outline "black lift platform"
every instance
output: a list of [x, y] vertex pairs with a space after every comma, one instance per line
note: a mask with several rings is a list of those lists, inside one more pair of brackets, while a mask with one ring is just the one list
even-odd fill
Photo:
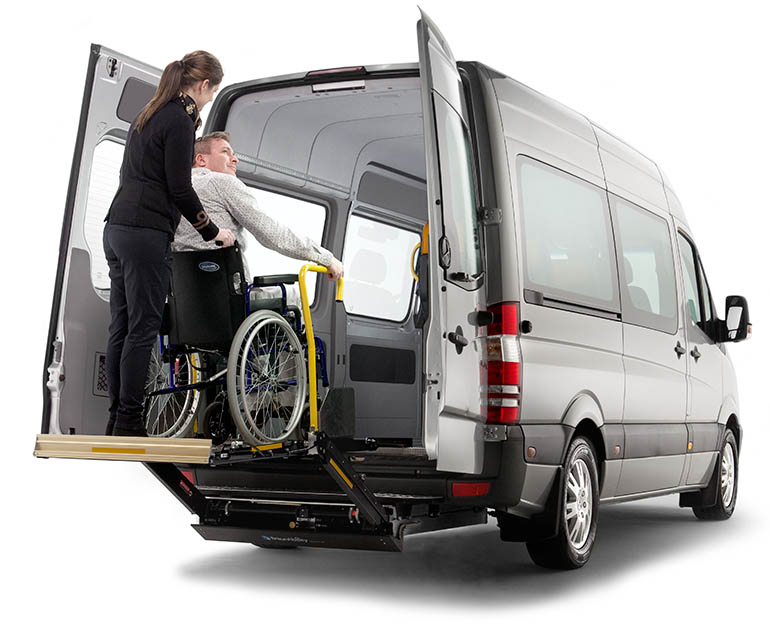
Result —
[[[486, 510], [478, 508], [449, 509], [433, 497], [388, 494], [376, 495], [367, 486], [365, 477], [354, 469], [345, 452], [330, 438], [319, 432], [313, 436], [304, 448], [276, 447], [259, 450], [251, 447], [222, 449], [218, 456], [212, 455], [211, 466], [236, 465], [260, 459], [287, 460], [294, 458], [317, 461], [316, 469], [323, 468], [340, 490], [336, 492], [305, 490], [231, 490], [206, 486], [196, 487], [174, 464], [148, 463], [148, 467], [177, 497], [192, 512], [200, 516], [200, 523], [193, 526], [204, 539], [245, 542], [266, 548], [299, 546], [390, 551], [402, 551], [404, 535], [486, 522]], [[261, 466], [257, 460], [250, 468]]]

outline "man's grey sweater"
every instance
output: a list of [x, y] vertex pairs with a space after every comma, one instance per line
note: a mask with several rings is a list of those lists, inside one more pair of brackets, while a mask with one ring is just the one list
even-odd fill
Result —
[[[334, 260], [333, 254], [308, 238], [298, 236], [288, 227], [277, 222], [260, 210], [256, 201], [245, 184], [233, 175], [217, 172], [201, 167], [192, 168], [192, 185], [202, 204], [211, 219], [219, 228], [232, 230], [242, 250], [247, 248], [242, 229], [247, 229], [262, 246], [299, 260], [311, 261], [327, 266]], [[178, 251], [216, 249], [215, 241], [205, 242], [186, 220], [182, 220], [176, 231], [172, 249]], [[251, 276], [248, 268], [244, 257], [244, 270], [247, 276]]]

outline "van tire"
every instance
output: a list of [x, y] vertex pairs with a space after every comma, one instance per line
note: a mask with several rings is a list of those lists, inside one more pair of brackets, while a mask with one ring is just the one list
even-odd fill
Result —
[[738, 483], [738, 448], [734, 433], [728, 427], [723, 437], [712, 480], [717, 487], [716, 492], [716, 502], [709, 506], [693, 506], [693, 512], [696, 517], [702, 520], [725, 520], [731, 517], [736, 506]]
[[561, 506], [557, 508], [559, 518], [557, 535], [546, 540], [526, 542], [526, 546], [531, 559], [539, 566], [551, 569], [569, 570], [582, 567], [589, 559], [595, 542], [598, 517], [599, 495], [596, 457], [592, 444], [584, 437], [578, 436], [571, 442], [566, 455], [560, 482], [557, 487]]

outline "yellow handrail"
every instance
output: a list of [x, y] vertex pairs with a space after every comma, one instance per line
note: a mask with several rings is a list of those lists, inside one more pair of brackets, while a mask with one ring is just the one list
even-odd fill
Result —
[[419, 278], [414, 269], [415, 263], [415, 256], [418, 251], [422, 246], [422, 241], [420, 241], [415, 247], [411, 253], [410, 270], [414, 280], [418, 282]]
[[[308, 354], [310, 410], [310, 428], [313, 432], [318, 430], [317, 388], [315, 343], [305, 281], [306, 272], [328, 273], [328, 267], [314, 264], [306, 264], [300, 269], [299, 278], [300, 297], [305, 325], [308, 349]], [[336, 301], [342, 302], [343, 298], [343, 281], [341, 277], [337, 282]]]

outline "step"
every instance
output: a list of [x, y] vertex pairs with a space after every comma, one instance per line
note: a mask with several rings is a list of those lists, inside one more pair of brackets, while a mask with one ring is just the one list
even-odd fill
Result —
[[290, 547], [302, 547], [351, 549], [396, 552], [402, 551], [403, 541], [390, 535], [357, 532], [345, 533], [291, 529], [283, 530], [253, 529], [238, 527], [203, 525], [192, 525], [201, 536], [208, 540], [233, 541], [251, 543], [261, 547], [269, 548]]
[[211, 451], [211, 440], [194, 438], [166, 438], [84, 435], [60, 435], [38, 434], [33, 455], [42, 458], [95, 459], [102, 460], [153, 462], [164, 462], [194, 464], [208, 464]]

